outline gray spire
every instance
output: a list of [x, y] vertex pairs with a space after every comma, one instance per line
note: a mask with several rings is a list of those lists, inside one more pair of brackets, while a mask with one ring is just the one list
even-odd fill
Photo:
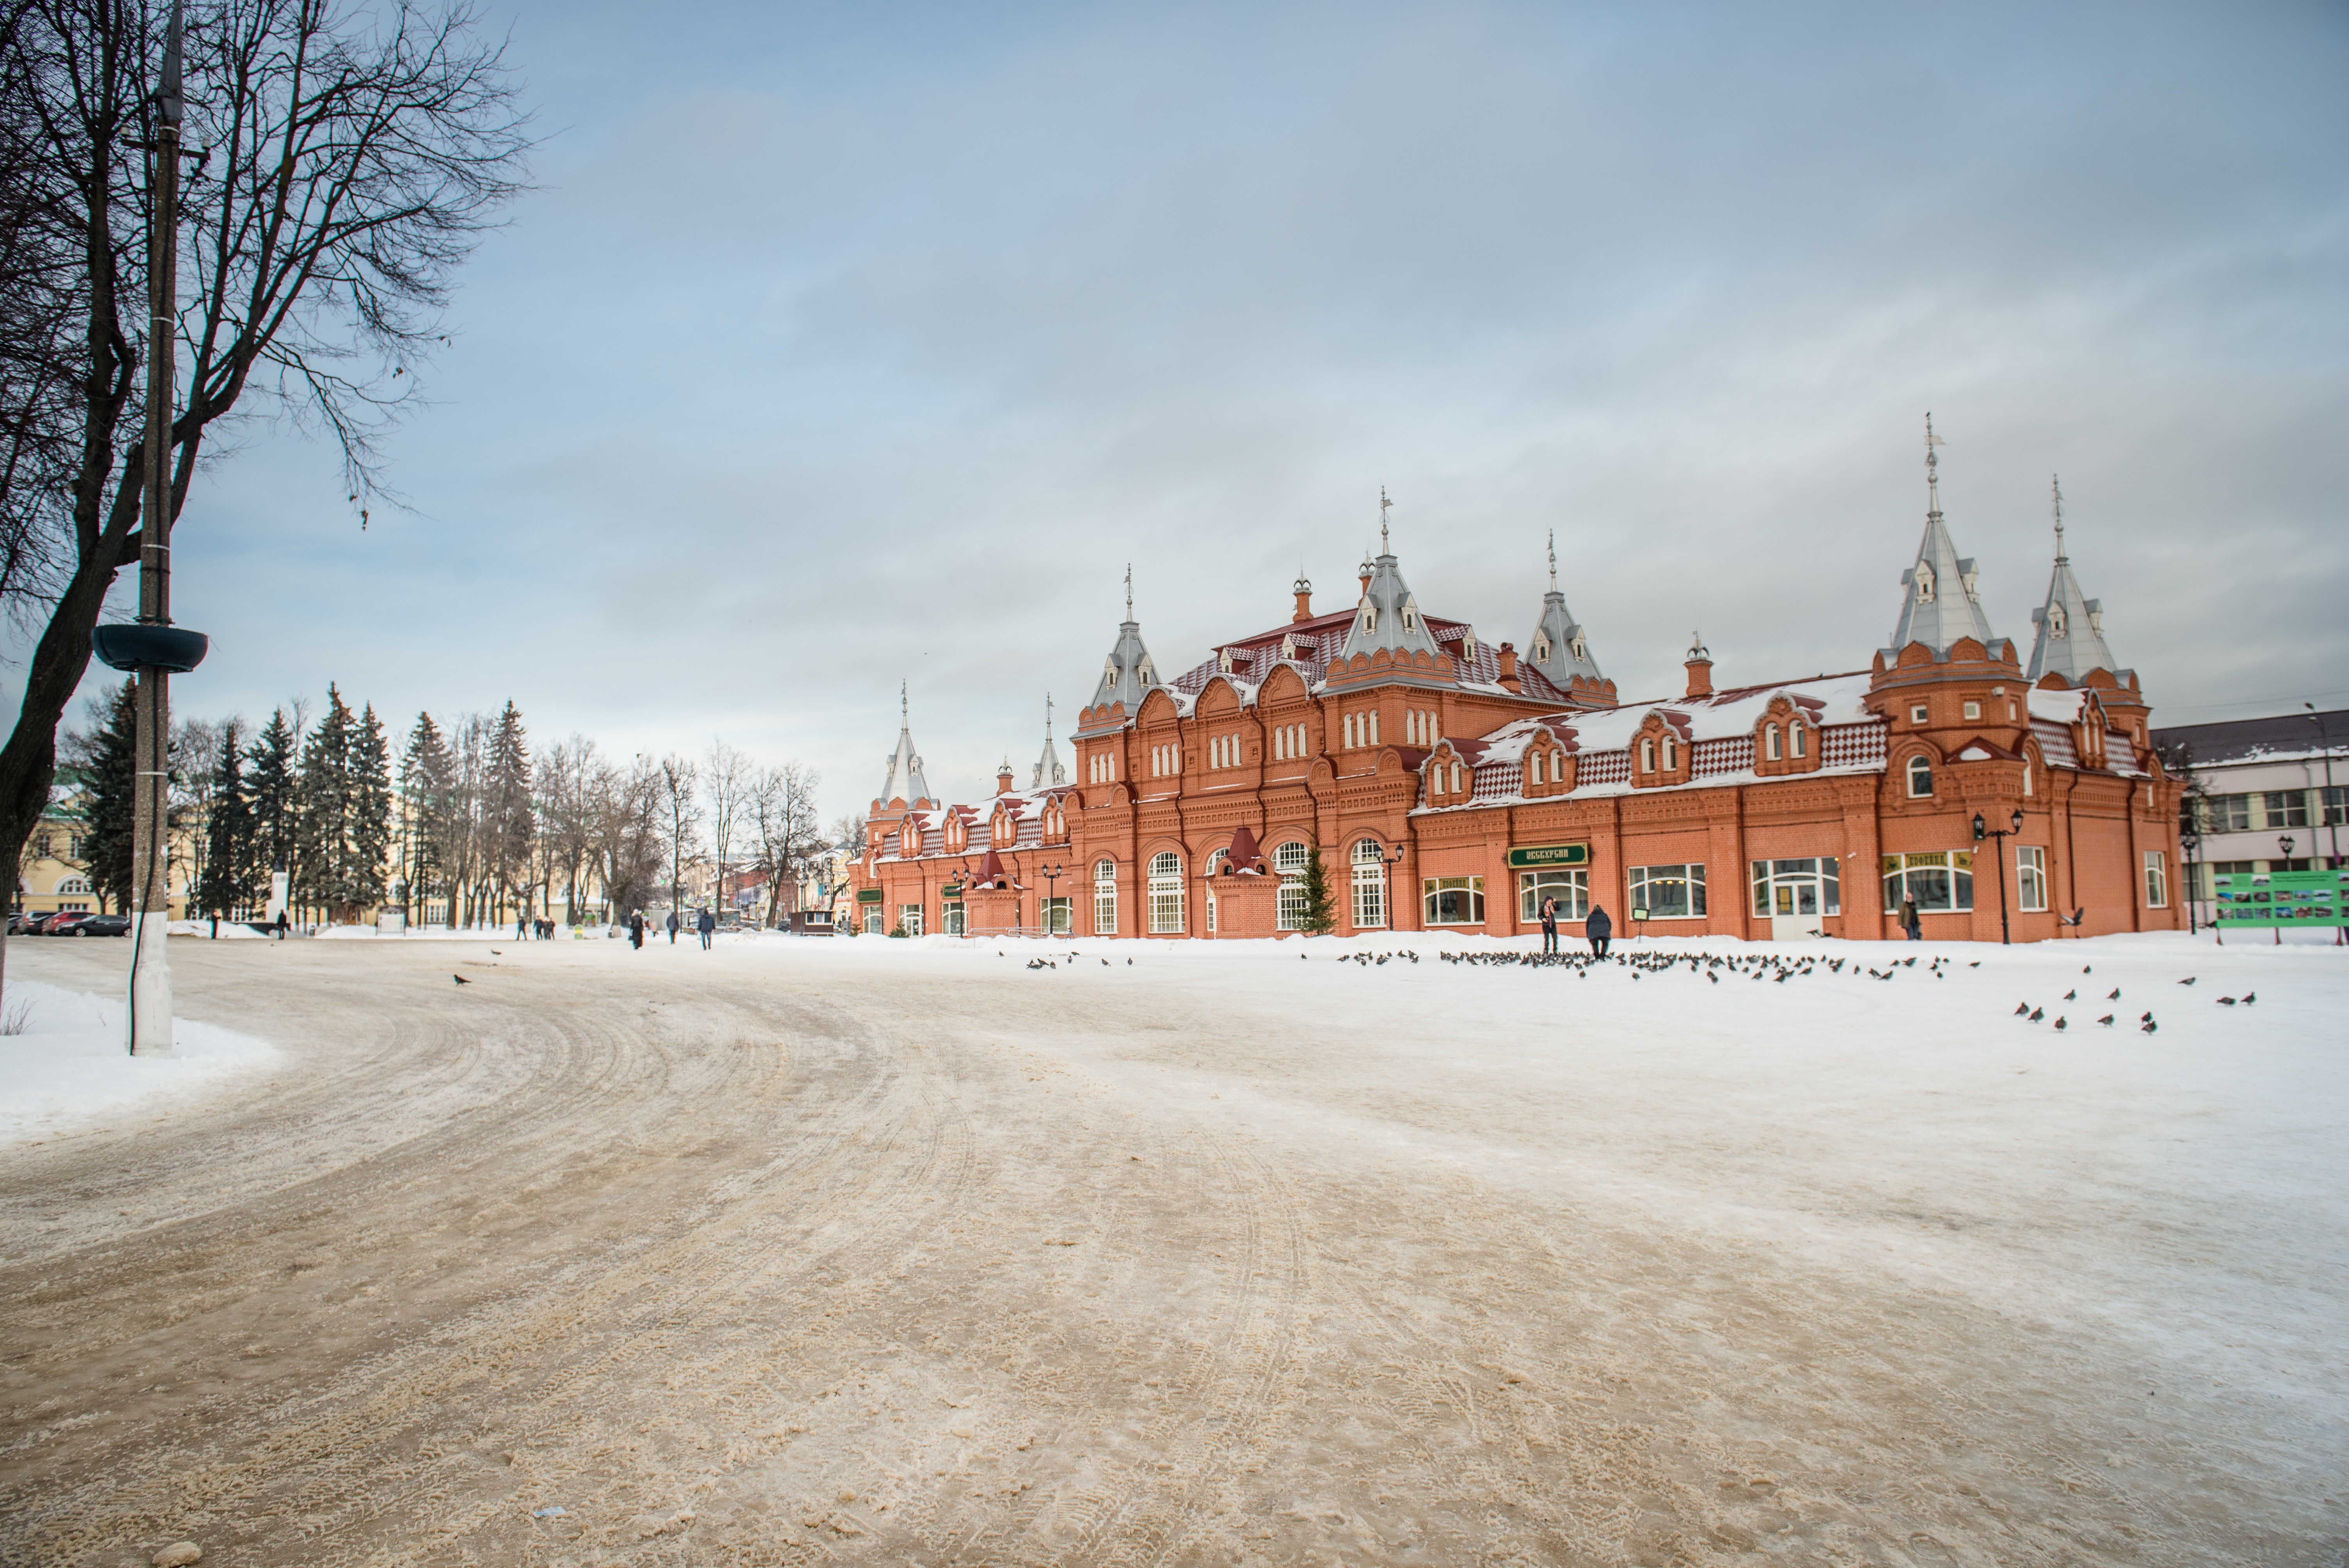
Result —
[[1385, 512], [1392, 504], [1381, 490], [1381, 552], [1370, 562], [1371, 581], [1361, 600], [1340, 656], [1346, 659], [1381, 649], [1437, 655], [1440, 651], [1397, 567], [1397, 558], [1389, 551]]
[[877, 799], [885, 808], [891, 800], [903, 799], [909, 805], [932, 799], [923, 770], [923, 761], [916, 752], [910, 737], [909, 714], [905, 687], [901, 682], [901, 729], [895, 750], [888, 761], [886, 778]]
[[1051, 717], [1052, 699], [1047, 696], [1046, 735], [1042, 752], [1033, 769], [1031, 788], [1040, 789], [1049, 786], [1057, 787], [1066, 784], [1065, 771], [1057, 756], [1051, 734]]
[[2101, 602], [2085, 597], [2071, 570], [2064, 542], [2059, 480], [2053, 484], [2056, 555], [2046, 601], [2031, 616], [2037, 628], [2027, 673], [2033, 683], [2051, 671], [2075, 686], [2092, 669], [2117, 670], [2117, 665], [2101, 634]]
[[1155, 666], [1140, 636], [1138, 623], [1133, 617], [1131, 566], [1126, 574], [1126, 620], [1121, 623], [1119, 638], [1105, 664], [1104, 670], [1090, 706], [1097, 709], [1114, 702], [1123, 704], [1126, 719], [1133, 719], [1148, 691], [1162, 684]]
[[1937, 448], [1945, 443], [1933, 432], [1929, 413], [1926, 427], [1929, 513], [1915, 564], [1901, 576], [1905, 593], [1901, 613], [1887, 653], [1892, 656], [1913, 641], [1925, 644], [1940, 655], [1961, 638], [1972, 638], [1988, 646], [1998, 641], [1976, 596], [1976, 565], [1971, 558], [1960, 558], [1943, 521], [1938, 498]]
[[1557, 586], [1554, 530], [1549, 540], [1549, 583], [1537, 625], [1527, 645], [1526, 661], [1562, 690], [1570, 690], [1570, 682], [1578, 676], [1591, 683], [1604, 678], [1589, 653], [1583, 627], [1574, 620]]

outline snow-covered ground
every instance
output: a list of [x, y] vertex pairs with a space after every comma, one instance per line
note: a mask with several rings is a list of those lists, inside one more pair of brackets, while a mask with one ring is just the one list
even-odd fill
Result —
[[[80, 1540], [96, 1563], [187, 1535], [228, 1561], [1250, 1563], [1699, 1563], [1757, 1553], [1791, 1563], [2336, 1564], [2349, 1528], [2349, 951], [2306, 933], [2283, 946], [2158, 934], [2021, 946], [1647, 940], [1607, 965], [1522, 965], [1536, 944], [1430, 935], [1236, 944], [733, 936], [698, 942], [175, 944], [186, 1010], [288, 1047], [265, 1096], [179, 1102], [171, 1140], [87, 1137], [0, 1149], [1, 1337], [40, 1351], [0, 1371], [0, 1556]], [[89, 989], [106, 944], [57, 943], [22, 962]], [[165, 1324], [142, 1348], [132, 1377], [114, 1324]]]
[[128, 1054], [125, 997], [107, 998], [26, 979], [10, 978], [0, 1012], [17, 1032], [0, 1036], [0, 1146], [26, 1140], [45, 1140], [134, 1114], [151, 1117], [168, 1111], [200, 1111], [205, 1096], [282, 1061], [281, 1052], [264, 1041], [210, 1025], [181, 1019], [175, 1022], [171, 1057], [133, 1058]]

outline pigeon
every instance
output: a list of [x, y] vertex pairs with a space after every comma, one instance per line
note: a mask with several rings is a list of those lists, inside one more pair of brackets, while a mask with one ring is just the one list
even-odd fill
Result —
[[2114, 1015], [2106, 1014], [2095, 1021], [2104, 1026], [2110, 1026], [2115, 1021]]
[[2076, 998], [2076, 989], [2067, 991], [2064, 998], [2066, 1002]]
[[451, 976], [456, 985], [462, 985], [471, 983], [460, 975], [455, 975]]
[[2196, 983], [2197, 977], [2190, 976], [2178, 982], [2178, 985], [2190, 986]]
[[2150, 1035], [2157, 1032], [2158, 1025], [2149, 1019], [2141, 1025], [2141, 1032]]
[[2087, 974], [2092, 972], [2092, 965], [2084, 965], [2082, 974]]
[[2029, 1021], [2035, 1023], [2040, 1021], [2044, 1017], [2044, 1009], [2034, 1008], [2029, 1016]]
[[2018, 1005], [2013, 1016], [2027, 1016], [2030, 1010], [2030, 1005], [2026, 1003]]
[[2230, 996], [2222, 996], [2216, 999], [2219, 1005], [2232, 1006], [2237, 1005], [2237, 999]]
[[502, 955], [502, 950], [490, 949], [489, 952], [493, 955]]
[[2107, 1000], [2118, 1000], [2121, 995], [2121, 989], [2116, 986], [2108, 995]]
[[2067, 1019], [2060, 1016], [2054, 1023], [2054, 1028], [2058, 1031], [2064, 1031], [2067, 1026]]
[[2150, 1022], [2153, 1016], [2149, 1010], [2141, 1015], [2140, 1022]]
[[1105, 957], [1101, 960], [1102, 966], [1110, 966], [1109, 962]]
[[2242, 1000], [2243, 1005], [2255, 1005], [2256, 999], [2256, 993], [2246, 993]]
[[1969, 964], [1968, 967], [1981, 967], [1981, 961], [1974, 961]]

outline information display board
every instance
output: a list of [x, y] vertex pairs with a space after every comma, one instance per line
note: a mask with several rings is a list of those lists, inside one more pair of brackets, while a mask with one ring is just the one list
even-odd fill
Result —
[[2223, 927], [2339, 926], [2349, 923], [2349, 869], [2321, 871], [2220, 873], [2214, 876], [2214, 921]]

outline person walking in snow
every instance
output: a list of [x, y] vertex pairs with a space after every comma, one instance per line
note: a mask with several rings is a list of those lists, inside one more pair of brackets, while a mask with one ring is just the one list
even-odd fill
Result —
[[1921, 918], [1913, 899], [1904, 898], [1899, 915], [1899, 923], [1906, 932], [1909, 941], [1921, 941]]
[[632, 949], [641, 950], [645, 941], [646, 922], [641, 909], [631, 913], [628, 926]]
[[706, 951], [710, 950], [716, 922], [712, 911], [705, 906], [698, 912], [696, 925], [699, 937], [701, 948]]
[[670, 944], [675, 944], [681, 923], [677, 911], [674, 907], [667, 917], [666, 927]]
[[1589, 940], [1594, 956], [1602, 959], [1606, 956], [1612, 928], [1611, 919], [1602, 906], [1594, 904], [1586, 921], [1586, 934]]
[[1543, 936], [1542, 953], [1546, 955], [1556, 955], [1558, 951], [1557, 910], [1556, 897], [1552, 895], [1544, 898], [1540, 906], [1540, 921]]

